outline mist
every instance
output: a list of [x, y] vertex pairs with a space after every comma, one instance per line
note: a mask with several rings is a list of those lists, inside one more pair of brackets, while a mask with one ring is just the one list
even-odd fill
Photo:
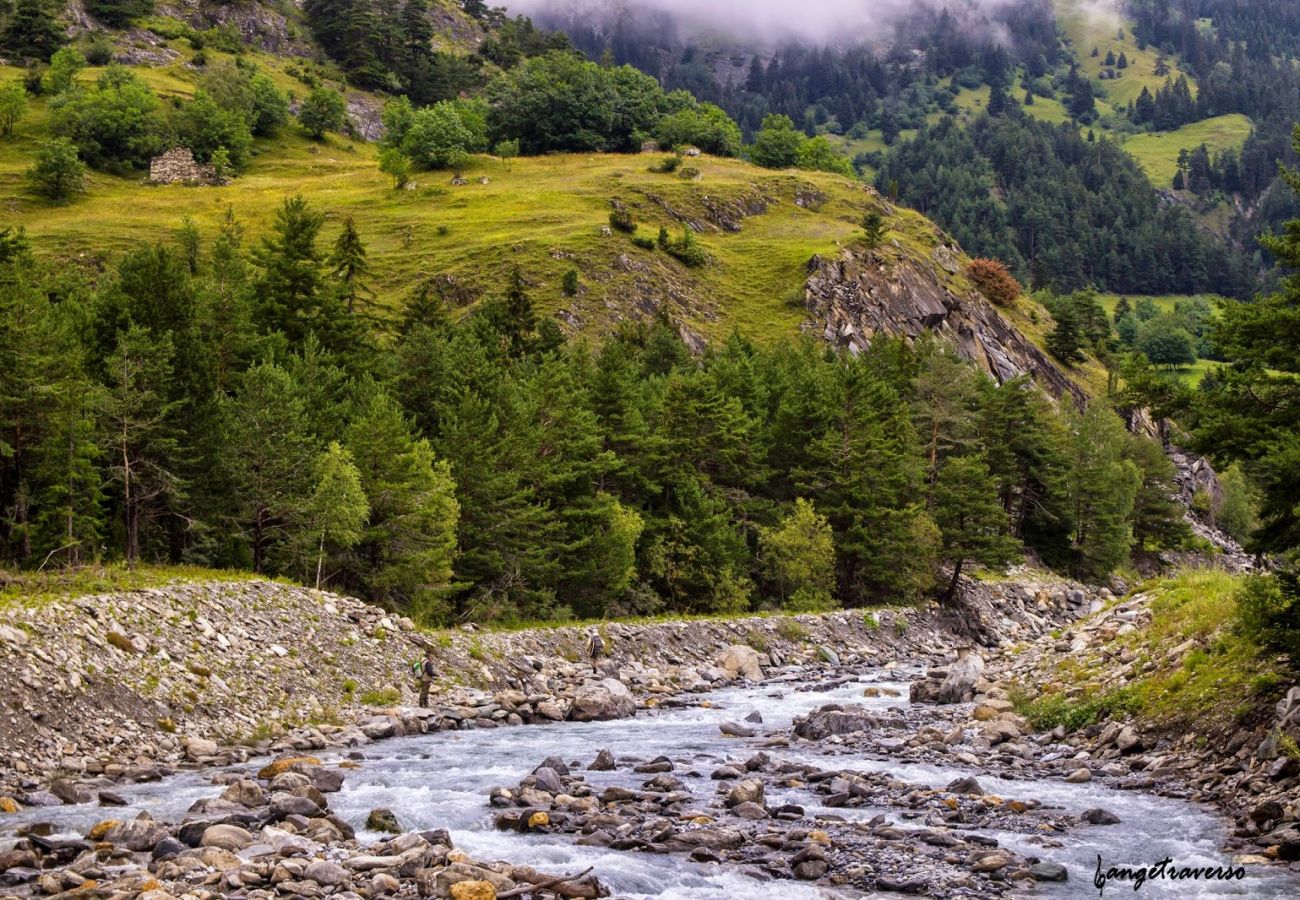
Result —
[[[901, 17], [922, 10], [949, 9], [972, 23], [973, 28], [986, 15], [1027, 0], [499, 0], [511, 13], [533, 15], [544, 21], [555, 17], [600, 20], [621, 9], [668, 15], [683, 31], [706, 31], [734, 37], [776, 41], [795, 39], [815, 43], [832, 43], [885, 37]], [[1096, 5], [1105, 6], [1114, 0], [1091, 0]]]

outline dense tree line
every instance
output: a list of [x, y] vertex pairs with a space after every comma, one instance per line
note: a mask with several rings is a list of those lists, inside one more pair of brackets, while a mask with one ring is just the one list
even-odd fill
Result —
[[1002, 565], [1028, 550], [1060, 568], [1099, 577], [1123, 562], [1132, 547], [1181, 541], [1168, 461], [1129, 435], [1104, 403], [1059, 412], [1027, 382], [997, 386], [937, 345], [880, 341], [859, 357], [837, 354], [808, 340], [761, 348], [737, 335], [697, 359], [667, 322], [628, 327], [596, 346], [565, 340], [554, 320], [535, 313], [520, 272], [457, 322], [432, 293], [416, 293], [400, 317], [377, 331], [365, 302], [365, 243], [349, 221], [329, 239], [323, 214], [293, 197], [283, 204], [267, 237], [250, 243], [232, 216], [211, 236], [184, 225], [174, 243], [137, 247], [94, 283], [37, 264], [23, 232], [0, 232], [0, 550], [7, 565], [56, 565], [98, 558], [176, 560], [281, 573], [362, 593], [436, 621], [673, 611], [736, 611], [771, 602], [801, 608], [902, 599], [934, 591], [936, 566]]
[[[1165, 104], [1163, 121], [1154, 121], [1155, 107], [1146, 103], [1134, 110], [1133, 119], [1166, 128], [1209, 117], [1232, 113], [1248, 115], [1254, 123], [1254, 131], [1241, 151], [1225, 151], [1205, 167], [1205, 178], [1182, 169], [1186, 188], [1205, 195], [1212, 189], [1241, 194], [1248, 203], [1263, 198], [1264, 202], [1234, 223], [1235, 236], [1250, 243], [1258, 232], [1279, 224], [1297, 212], [1289, 191], [1277, 178], [1277, 162], [1296, 163], [1290, 137], [1296, 110], [1300, 107], [1300, 11], [1290, 0], [1134, 0], [1130, 5], [1138, 24], [1134, 35], [1142, 42], [1179, 56], [1182, 66], [1198, 78], [1194, 103]], [[1200, 20], [1212, 19], [1213, 28], [1201, 27]]]
[[1036, 287], [1049, 286], [1066, 291], [1092, 286], [1113, 291], [1150, 294], [1213, 292], [1236, 296], [1248, 292], [1253, 281], [1247, 263], [1197, 230], [1186, 210], [1163, 204], [1136, 162], [1112, 142], [1085, 139], [1072, 125], [1051, 126], [1010, 110], [999, 116], [983, 115], [965, 128], [949, 117], [896, 148], [885, 159], [876, 184], [937, 221], [974, 254], [1002, 258]]
[[[898, 20], [892, 45], [900, 49], [883, 54], [864, 44], [810, 46], [792, 41], [767, 52], [739, 51], [749, 55], [749, 66], [742, 79], [718, 79], [716, 53], [681, 35], [671, 17], [639, 9], [621, 11], [614, 22], [553, 15], [540, 20], [545, 26], [565, 30], [576, 47], [594, 59], [604, 56], [654, 75], [669, 89], [683, 89], [726, 110], [749, 136], [755, 135], [768, 115], [785, 115], [813, 137], [816, 128], [832, 123], [840, 133], [859, 128], [882, 128], [890, 143], [900, 128], [917, 127], [933, 109], [952, 109], [953, 94], [937, 87], [937, 80], [952, 77], [959, 86], [975, 87], [991, 82], [1014, 64], [1024, 65], [1035, 79], [1053, 70], [1060, 61], [1060, 49], [1050, 2], [1027, 0], [1021, 3], [998, 6], [984, 13], [923, 5]], [[919, 62], [910, 52], [913, 48], [925, 52]], [[998, 35], [1011, 35], [1009, 51]]]
[[522, 59], [569, 47], [569, 42], [562, 34], [540, 31], [524, 16], [512, 20], [474, 6], [485, 26], [493, 29], [474, 54], [465, 55], [435, 50], [429, 0], [407, 0], [401, 3], [382, 3], [375, 0], [307, 0], [304, 7], [311, 29], [328, 54], [342, 66], [352, 81], [362, 86], [406, 95], [418, 105], [456, 98], [463, 93], [481, 88], [486, 83], [485, 64], [511, 68]]

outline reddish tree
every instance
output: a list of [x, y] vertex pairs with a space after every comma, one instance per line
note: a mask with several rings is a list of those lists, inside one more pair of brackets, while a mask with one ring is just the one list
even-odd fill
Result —
[[975, 258], [966, 266], [966, 274], [980, 292], [993, 303], [1000, 306], [1012, 306], [1023, 291], [1021, 286], [1001, 261], [985, 258]]

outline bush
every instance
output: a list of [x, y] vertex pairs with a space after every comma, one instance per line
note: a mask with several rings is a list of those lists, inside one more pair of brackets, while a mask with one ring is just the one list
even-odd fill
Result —
[[668, 174], [676, 171], [682, 165], [682, 158], [676, 155], [672, 155], [664, 158], [649, 167], [649, 171], [660, 174]]
[[656, 245], [654, 239], [643, 236], [632, 236], [632, 243], [636, 246], [642, 249], [653, 251]]
[[85, 9], [99, 21], [114, 28], [124, 28], [134, 19], [150, 15], [154, 8], [153, 0], [84, 0]]
[[609, 221], [612, 228], [619, 231], [631, 234], [635, 233], [637, 229], [637, 224], [633, 219], [631, 212], [625, 208], [616, 208], [609, 214]]
[[702, 173], [698, 168], [690, 167], [683, 167], [679, 173], [679, 177], [685, 180], [697, 180], [702, 177]]
[[740, 129], [723, 110], [713, 104], [703, 103], [698, 105], [669, 114], [660, 120], [655, 133], [660, 143], [665, 147], [696, 146], [704, 152], [720, 156], [736, 156], [740, 153], [742, 142]]
[[25, 173], [35, 190], [43, 197], [53, 202], [60, 202], [84, 190], [85, 167], [80, 160], [75, 146], [66, 138], [56, 138], [41, 144], [37, 152], [35, 165]]
[[689, 267], [698, 267], [707, 263], [709, 258], [707, 253], [699, 243], [693, 232], [688, 226], [684, 226], [680, 238], [676, 240], [669, 239], [666, 230], [661, 228], [658, 244], [662, 249]]
[[142, 168], [162, 149], [165, 124], [160, 115], [160, 104], [150, 88], [130, 70], [117, 64], [109, 67], [92, 89], [67, 92], [51, 101], [51, 130], [56, 136], [69, 138], [76, 146], [82, 158], [93, 167], [114, 170]]
[[209, 163], [218, 149], [223, 148], [227, 151], [227, 164], [238, 170], [245, 165], [252, 143], [252, 134], [243, 111], [237, 108], [219, 104], [201, 88], [191, 102], [187, 103], [176, 117], [176, 131], [181, 141], [191, 149], [199, 162]]
[[575, 268], [571, 268], [564, 273], [562, 284], [562, 289], [564, 294], [571, 297], [577, 295], [579, 288], [579, 273]]
[[975, 258], [967, 265], [966, 274], [980, 293], [997, 306], [1012, 307], [1022, 292], [1021, 286], [1001, 261], [985, 258]]
[[1294, 573], [1284, 573], [1276, 575], [1257, 575], [1248, 577], [1236, 593], [1238, 630], [1244, 636], [1265, 648], [1289, 654], [1296, 659], [1300, 659], [1300, 586]]
[[480, 105], [469, 101], [444, 101], [413, 111], [400, 138], [400, 149], [417, 164], [428, 169], [458, 168], [464, 164], [470, 154], [483, 151], [487, 147], [486, 124]]
[[300, 123], [315, 140], [321, 140], [327, 131], [338, 131], [343, 127], [346, 117], [346, 105], [344, 97], [336, 91], [327, 88], [319, 87], [312, 90], [304, 101], [298, 115]]
[[88, 63], [93, 66], [105, 66], [112, 61], [114, 50], [112, 43], [108, 35], [102, 31], [96, 31], [91, 36], [86, 46], [85, 57]]

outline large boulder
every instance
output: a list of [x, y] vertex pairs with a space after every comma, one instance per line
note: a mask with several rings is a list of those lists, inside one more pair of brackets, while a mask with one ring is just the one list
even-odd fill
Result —
[[796, 735], [808, 740], [820, 740], [832, 735], [840, 735], [867, 731], [878, 726], [880, 722], [862, 706], [852, 705], [841, 707], [832, 704], [813, 711], [806, 716], [798, 717], [794, 720], [794, 728]]
[[726, 648], [718, 657], [717, 664], [731, 679], [742, 677], [751, 681], [759, 681], [763, 679], [764, 675], [760, 662], [759, 654], [751, 647], [739, 644], [733, 644]]
[[984, 665], [982, 658], [976, 653], [961, 653], [959, 657], [947, 670], [947, 674], [938, 691], [937, 702], [947, 704], [968, 702], [973, 700], [976, 692], [975, 686], [982, 676]]
[[632, 717], [636, 710], [636, 703], [630, 691], [620, 680], [612, 678], [605, 678], [598, 682], [586, 684], [580, 688], [571, 705], [569, 715], [570, 719], [581, 722], [610, 720]]

